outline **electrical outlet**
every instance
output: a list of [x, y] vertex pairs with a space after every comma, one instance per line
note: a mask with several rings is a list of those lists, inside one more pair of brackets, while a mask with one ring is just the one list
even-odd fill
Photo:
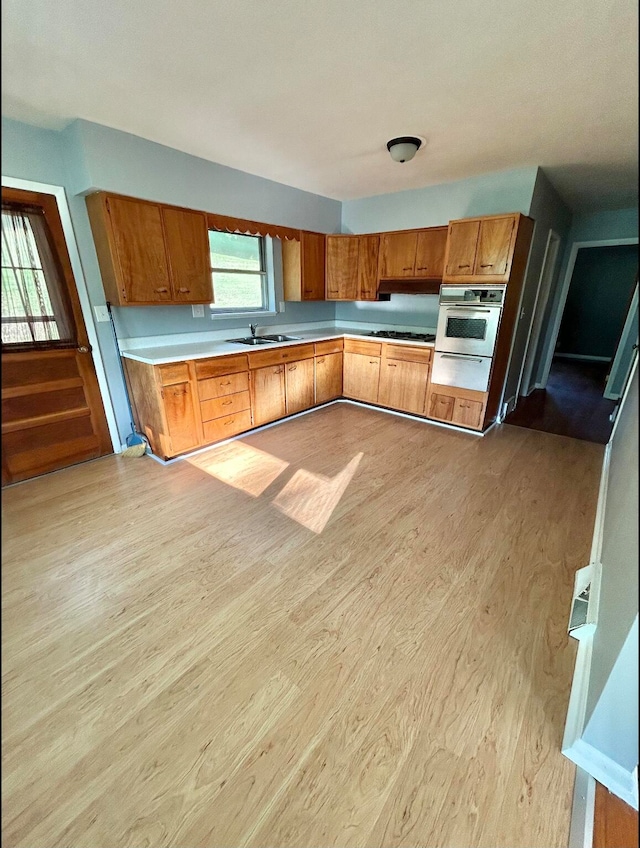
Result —
[[97, 322], [109, 322], [109, 313], [106, 305], [102, 306], [94, 306], [94, 311]]
[[204, 307], [203, 303], [198, 305], [192, 305], [192, 316], [195, 318], [204, 318]]

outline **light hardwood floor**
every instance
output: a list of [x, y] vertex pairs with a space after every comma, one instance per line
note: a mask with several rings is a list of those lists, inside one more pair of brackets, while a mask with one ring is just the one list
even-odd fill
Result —
[[270, 846], [491, 846], [565, 846], [568, 838], [574, 766], [559, 753], [576, 649], [566, 632], [574, 571], [588, 562], [603, 448], [599, 445], [505, 425], [480, 438], [340, 403], [165, 468], [148, 458], [108, 457], [9, 488], [3, 492], [3, 846], [117, 848], [124, 846]]

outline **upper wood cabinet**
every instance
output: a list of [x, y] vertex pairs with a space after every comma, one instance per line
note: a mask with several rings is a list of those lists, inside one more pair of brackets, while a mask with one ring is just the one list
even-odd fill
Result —
[[328, 235], [326, 239], [326, 300], [373, 300], [377, 299], [379, 236], [375, 235]]
[[300, 231], [300, 240], [282, 240], [284, 301], [309, 301], [325, 299], [325, 235], [318, 233]]
[[406, 277], [424, 277], [441, 278], [444, 270], [444, 257], [447, 239], [447, 227], [437, 227], [429, 229], [383, 233], [380, 238], [379, 277], [383, 279], [396, 279]]
[[87, 197], [86, 202], [107, 300], [117, 305], [141, 305], [207, 303], [213, 300], [206, 213], [100, 192]]
[[454, 221], [449, 223], [444, 281], [466, 283], [470, 282], [505, 283], [509, 281], [513, 259], [518, 229], [524, 216], [517, 214], [504, 215]]
[[359, 236], [333, 235], [328, 235], [326, 239], [326, 300], [357, 300], [358, 286]]

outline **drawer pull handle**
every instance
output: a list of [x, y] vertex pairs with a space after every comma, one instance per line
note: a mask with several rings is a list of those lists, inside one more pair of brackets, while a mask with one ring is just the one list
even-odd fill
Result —
[[224, 426], [227, 426], [232, 424], [235, 423], [235, 419], [232, 419], [232, 420], [224, 422]]
[[493, 267], [493, 263], [489, 263], [491, 264], [481, 264], [481, 266], [479, 267], [484, 268]]
[[325, 358], [323, 357], [317, 359], [317, 364], [323, 364], [325, 362]]
[[190, 289], [182, 287], [178, 289], [179, 293], [190, 293]]
[[226, 386], [231, 385], [231, 381], [226, 381], [221, 383], [222, 386]]
[[394, 363], [387, 363], [388, 367], [396, 367], [398, 366]]
[[469, 268], [470, 266], [469, 264], [466, 264], [462, 265], [458, 265], [458, 268]]
[[168, 292], [168, 288], [166, 287], [159, 287], [161, 288], [156, 288], [155, 291], [157, 293], [166, 293]]
[[297, 369], [297, 365], [293, 365], [289, 366], [289, 371], [293, 371]]
[[411, 267], [403, 267], [403, 271], [411, 271], [414, 269]]
[[222, 403], [222, 405], [231, 405], [233, 402], [230, 400]]

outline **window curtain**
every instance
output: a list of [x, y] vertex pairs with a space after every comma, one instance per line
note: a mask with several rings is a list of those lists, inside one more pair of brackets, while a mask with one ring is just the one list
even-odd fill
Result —
[[66, 286], [52, 243], [44, 211], [38, 207], [2, 202], [2, 344], [12, 346], [67, 347], [76, 345], [75, 326], [67, 295]]

